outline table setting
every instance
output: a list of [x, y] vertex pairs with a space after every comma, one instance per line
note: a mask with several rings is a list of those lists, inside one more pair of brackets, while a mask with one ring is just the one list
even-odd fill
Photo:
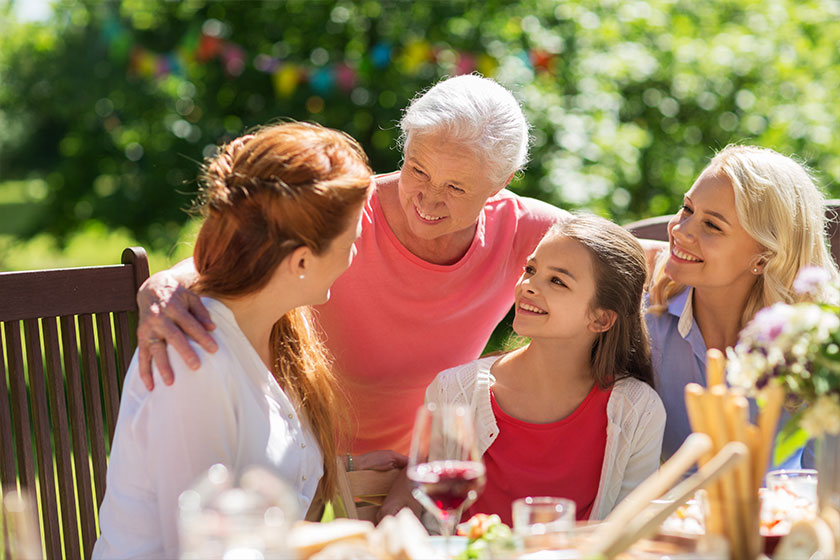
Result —
[[369, 527], [370, 535], [396, 530], [414, 543], [399, 549], [401, 556], [376, 555], [383, 536], [370, 536], [366, 551], [376, 558], [540, 559], [545, 558], [726, 558], [752, 560], [758, 558], [831, 558], [836, 556], [840, 519], [831, 503], [819, 507], [817, 487], [820, 476], [816, 470], [767, 471], [786, 391], [778, 384], [767, 384], [761, 395], [762, 406], [755, 423], [749, 421], [746, 392], [725, 383], [726, 356], [712, 349], [707, 358], [707, 386], [687, 385], [686, 404], [694, 432], [671, 458], [637, 488], [603, 521], [575, 522], [574, 503], [561, 497], [537, 496], [523, 498], [513, 503], [513, 527], [508, 527], [496, 516], [479, 514], [457, 526], [458, 536], [451, 537], [457, 519], [483, 488], [483, 469], [470, 441], [472, 428], [466, 411], [445, 407], [427, 406], [419, 412], [409, 469], [415, 496], [441, 525], [441, 536], [426, 536], [424, 527], [405, 511], [375, 528]]
[[[485, 469], [476, 446], [475, 429], [470, 415], [464, 407], [426, 404], [417, 413], [407, 471], [413, 495], [427, 510], [422, 522], [407, 508], [377, 524], [362, 520], [339, 519], [326, 523], [290, 522], [291, 516], [276, 513], [294, 511], [278, 484], [271, 484], [267, 473], [252, 473], [239, 479], [237, 501], [223, 495], [234, 490], [230, 474], [217, 467], [197, 489], [182, 496], [181, 507], [186, 536], [184, 543], [213, 541], [207, 538], [189, 539], [190, 526], [205, 528], [213, 525], [195, 520], [217, 519], [220, 504], [249, 504], [267, 508], [256, 525], [287, 534], [285, 539], [264, 540], [260, 546], [228, 549], [224, 558], [261, 558], [281, 555], [316, 560], [347, 558], [383, 559], [536, 560], [547, 558], [728, 558], [739, 560], [762, 558], [830, 558], [835, 556], [840, 517], [831, 507], [818, 508], [817, 470], [771, 471], [765, 476], [785, 392], [776, 384], [765, 388], [762, 407], [755, 424], [749, 421], [745, 393], [724, 383], [726, 357], [713, 349], [707, 356], [707, 387], [689, 384], [684, 392], [693, 432], [673, 456], [625, 498], [604, 521], [576, 522], [574, 502], [559, 496], [529, 496], [514, 501], [512, 511], [513, 527], [506, 526], [497, 515], [478, 514], [460, 523], [463, 512], [475, 501], [485, 485]], [[213, 496], [214, 515], [199, 514], [198, 495]], [[259, 488], [263, 501], [246, 497]]]

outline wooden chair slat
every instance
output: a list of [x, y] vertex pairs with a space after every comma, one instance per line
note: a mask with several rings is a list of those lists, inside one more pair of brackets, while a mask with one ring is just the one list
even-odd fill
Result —
[[[6, 354], [3, 341], [2, 329], [0, 329], [0, 442], [10, 442], [15, 441], [10, 408], [9, 390], [6, 379]], [[13, 445], [8, 444], [0, 445], [0, 487], [16, 485], [16, 474]]]
[[147, 254], [143, 248], [139, 247], [130, 247], [123, 250], [121, 257], [121, 262], [125, 265], [130, 265], [134, 276], [133, 296], [136, 303], [128, 309], [137, 311], [136, 298], [136, 294], [140, 287], [149, 277], [149, 266]]
[[104, 395], [106, 419], [109, 437], [108, 441], [109, 449], [113, 439], [117, 418], [120, 396], [117, 379], [117, 369], [111, 325], [111, 318], [109, 313], [96, 313], [96, 322], [99, 353], [101, 366], [100, 373]]
[[668, 241], [667, 226], [671, 216], [658, 216], [633, 222], [624, 226], [627, 229], [637, 237], [643, 239], [649, 239], [661, 241]]
[[[14, 428], [17, 434], [31, 434], [31, 428], [24, 365], [21, 345], [20, 324], [17, 320], [4, 323], [10, 387], [11, 391], [12, 405], [11, 409]], [[34, 490], [35, 480], [33, 454], [29, 438], [15, 437], [15, 443], [17, 455], [18, 475], [21, 485]]]
[[[3, 286], [4, 301], [0, 309], [0, 322], [36, 317], [132, 310], [136, 309], [136, 291], [131, 288], [135, 281], [135, 272], [131, 269], [120, 265], [46, 271], [0, 272], [0, 280]], [[97, 290], [91, 290], [89, 286], [97, 286]]]
[[77, 560], [91, 557], [97, 536], [96, 511], [104, 498], [108, 449], [117, 423], [121, 385], [136, 345], [137, 288], [149, 277], [148, 260], [142, 248], [126, 248], [118, 266], [0, 273], [0, 393], [0, 485], [15, 488], [19, 483], [23, 492], [34, 497], [38, 491], [43, 532], [34, 536], [39, 556]]
[[118, 366], [118, 387], [121, 394], [126, 373], [130, 363], [135, 345], [131, 341], [133, 331], [135, 339], [137, 330], [130, 325], [128, 314], [125, 312], [114, 313], [115, 334], [117, 350]]
[[98, 508], [104, 496], [105, 486], [104, 474], [106, 470], [106, 455], [99, 375], [95, 344], [93, 317], [89, 314], [83, 314], [78, 316], [80, 331], [82, 358], [82, 377], [84, 386], [85, 406], [87, 413], [88, 426], [90, 434], [94, 482]]
[[[45, 352], [48, 390], [51, 418], [54, 434], [54, 450], [59, 488], [65, 489], [59, 495], [65, 554], [68, 559], [81, 559], [81, 552], [78, 531], [78, 522], [76, 514], [76, 499], [73, 490], [73, 470], [69, 436], [67, 410], [61, 361], [61, 350], [56, 317], [41, 319]], [[74, 346], [72, 353], [77, 353]]]
[[91, 557], [94, 543], [97, 537], [89, 457], [89, 451], [83, 394], [82, 379], [79, 363], [80, 359], [76, 333], [76, 319], [72, 316], [64, 316], [60, 319], [64, 364], [68, 397], [68, 414], [72, 439], [80, 521], [85, 559]]
[[38, 319], [25, 319], [24, 330], [27, 359], [30, 398], [34, 423], [36, 453], [38, 468], [38, 479], [45, 540], [45, 550], [49, 558], [59, 558], [61, 554], [61, 534], [58, 515], [58, 504], [55, 483], [55, 472], [53, 466], [53, 457], [47, 393], [46, 389], [40, 329]]

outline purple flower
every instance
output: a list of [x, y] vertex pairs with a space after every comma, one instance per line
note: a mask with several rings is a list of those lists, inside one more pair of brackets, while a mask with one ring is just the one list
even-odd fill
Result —
[[789, 318], [789, 306], [782, 304], [778, 304], [765, 308], [756, 313], [751, 323], [757, 327], [756, 340], [760, 343], [772, 342], [782, 333]]
[[830, 281], [831, 276], [828, 271], [822, 268], [814, 266], [807, 266], [800, 270], [794, 282], [793, 288], [797, 293], [804, 294], [814, 294], [820, 286]]

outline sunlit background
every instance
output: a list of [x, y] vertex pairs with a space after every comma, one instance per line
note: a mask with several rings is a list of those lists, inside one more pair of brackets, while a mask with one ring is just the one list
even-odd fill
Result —
[[400, 163], [395, 124], [410, 98], [444, 76], [475, 71], [494, 78], [516, 92], [534, 129], [531, 162], [510, 188], [568, 208], [585, 208], [621, 222], [674, 211], [688, 187], [715, 150], [731, 142], [758, 144], [796, 155], [811, 166], [829, 195], [840, 195], [840, 101], [840, 5], [837, 1], [751, 0], [681, 2], [660, 0], [425, 2], [391, 1], [322, 2], [309, 0], [270, 2], [0, 0], [0, 270], [114, 263], [126, 245], [141, 244], [150, 251], [153, 271], [189, 255], [196, 225], [187, 212], [196, 189], [195, 177], [201, 161], [219, 145], [254, 126], [284, 118], [312, 121], [348, 131], [363, 144], [377, 172], [393, 171]]

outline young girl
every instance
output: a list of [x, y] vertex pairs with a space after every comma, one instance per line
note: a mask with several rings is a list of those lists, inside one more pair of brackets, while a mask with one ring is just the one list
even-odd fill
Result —
[[[793, 302], [797, 296], [791, 287], [798, 271], [808, 265], [820, 266], [837, 276], [837, 268], [827, 249], [825, 207], [824, 199], [805, 169], [794, 161], [769, 149], [747, 146], [730, 145], [717, 154], [685, 195], [683, 207], [669, 222], [669, 251], [661, 255], [656, 268], [650, 293], [650, 311], [646, 317], [650, 333], [656, 385], [668, 413], [663, 446], [664, 458], [671, 456], [691, 431], [685, 407], [684, 388], [689, 383], [705, 384], [706, 348], [724, 349], [735, 345], [740, 329], [762, 308], [780, 301]], [[795, 455], [783, 467], [800, 468], [800, 455]], [[807, 467], [813, 459], [807, 455], [803, 459]]]
[[511, 503], [519, 497], [547, 495], [574, 499], [579, 520], [604, 518], [623, 497], [658, 468], [665, 417], [663, 406], [654, 389], [647, 335], [643, 319], [642, 298], [646, 280], [645, 251], [629, 232], [607, 220], [589, 215], [577, 215], [551, 228], [529, 259], [515, 290], [515, 332], [531, 340], [525, 346], [501, 356], [490, 356], [440, 373], [426, 391], [426, 401], [466, 405], [472, 410], [487, 472], [487, 486], [468, 513], [498, 513], [506, 523], [511, 524]]
[[203, 205], [206, 217], [195, 244], [194, 259], [199, 276], [195, 287], [217, 328], [213, 332], [219, 349], [213, 354], [194, 347], [201, 357], [201, 368], [193, 372], [174, 350], [168, 355], [179, 376], [176, 383], [149, 392], [140, 379], [136, 353], [126, 376], [100, 516], [101, 535], [93, 551], [94, 558], [155, 557], [177, 558], [177, 496], [214, 463], [225, 463], [235, 471], [252, 464], [263, 466], [286, 480], [297, 494], [300, 515], [306, 511], [322, 480], [320, 491], [330, 497], [336, 484], [335, 445], [337, 397], [335, 383], [306, 306], [327, 301], [331, 284], [350, 265], [360, 228], [360, 215], [371, 185], [370, 170], [360, 146], [344, 134], [314, 125], [292, 123], [269, 127], [229, 143], [203, 172]]

